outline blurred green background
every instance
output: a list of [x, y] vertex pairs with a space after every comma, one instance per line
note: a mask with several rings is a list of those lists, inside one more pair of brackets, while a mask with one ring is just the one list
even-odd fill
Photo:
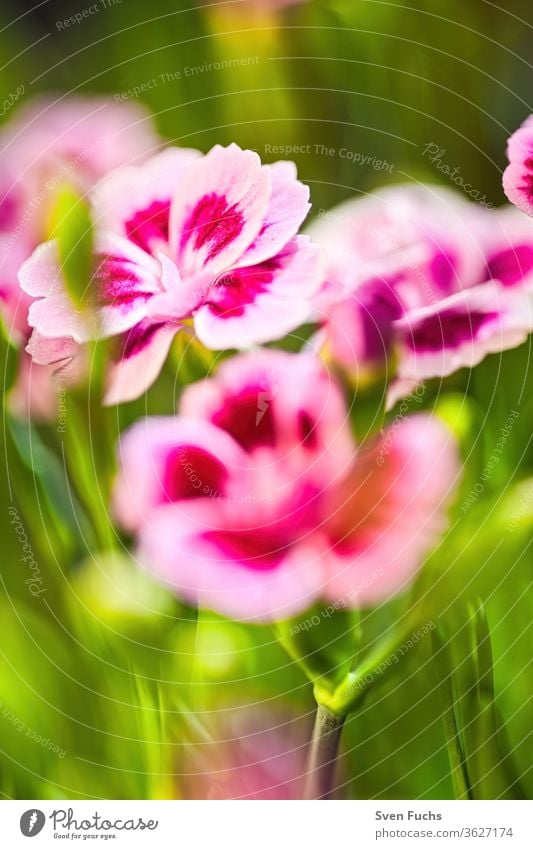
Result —
[[[428, 143], [440, 146], [442, 160], [497, 206], [504, 201], [501, 185], [506, 139], [531, 111], [533, 8], [526, 0], [507, 0], [504, 9], [483, 0], [415, 0], [413, 4], [367, 0], [312, 0], [273, 13], [250, 2], [194, 5], [194, 0], [124, 0], [100, 5], [98, 12], [64, 29], [56, 24], [91, 3], [46, 2], [25, 14], [23, 4], [3, 1], [0, 13], [1, 100], [23, 83], [25, 99], [47, 91], [122, 93], [157, 79], [138, 99], [152, 110], [161, 135], [176, 144], [208, 150], [212, 144], [233, 142], [257, 150], [266, 162], [281, 158], [287, 145], [301, 148], [289, 155], [312, 190], [313, 215], [349, 196], [402, 180], [447, 181], [423, 152]], [[191, 765], [191, 751], [211, 751], [214, 740], [219, 762], [237, 734], [230, 721], [238, 707], [269, 729], [299, 727], [292, 738], [295, 760], [301, 759], [313, 708], [311, 686], [276, 644], [269, 629], [239, 625], [187, 609], [137, 571], [129, 559], [103, 552], [89, 517], [97, 512], [105, 526], [105, 505], [97, 501], [106, 488], [97, 469], [67, 470], [51, 429], [10, 421], [4, 431], [1, 514], [0, 687], [0, 792], [15, 798], [168, 798], [207, 793], [189, 773], [222, 769], [225, 764]], [[473, 509], [462, 513], [460, 494], [450, 533], [422, 575], [424, 622], [442, 621], [444, 630], [470, 637], [463, 617], [466, 601], [484, 602], [492, 637], [497, 703], [523, 791], [531, 794], [530, 696], [531, 598], [527, 593], [531, 575], [531, 376], [529, 346], [487, 360], [472, 375], [458, 374], [442, 401], [442, 387], [433, 387], [426, 398], [457, 430], [470, 467], [463, 485], [465, 499], [479, 478], [511, 410], [520, 412], [501, 463]], [[429, 639], [422, 640], [370, 694], [362, 711], [347, 722], [340, 795], [363, 798], [451, 798], [452, 790]], [[170, 367], [147, 399], [101, 421], [88, 420], [80, 399], [69, 400], [71, 410], [81, 410], [75, 432], [81, 454], [95, 428], [106, 426], [113, 433], [148, 409], [170, 413], [175, 403], [174, 375]], [[369, 646], [404, 616], [412, 600], [403, 597], [362, 617], [363, 643]], [[8, 507], [15, 508], [47, 592], [33, 598], [22, 578], [21, 542]], [[487, 767], [488, 783], [479, 795], [498, 795]], [[96, 473], [95, 496], [84, 489]]]

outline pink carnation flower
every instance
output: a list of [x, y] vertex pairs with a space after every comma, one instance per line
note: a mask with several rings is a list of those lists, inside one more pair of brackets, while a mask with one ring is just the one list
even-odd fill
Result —
[[[14, 117], [1, 131], [2, 162], [0, 166], [0, 309], [11, 333], [24, 345], [29, 335], [27, 315], [32, 298], [19, 287], [18, 270], [39, 243], [47, 237], [50, 214], [57, 191], [66, 182], [84, 193], [109, 170], [131, 161], [139, 161], [160, 145], [147, 113], [137, 105], [113, 103], [106, 98], [96, 97], [39, 97], [18, 109]], [[25, 399], [37, 397], [29, 384], [38, 380], [40, 395], [47, 380], [50, 387], [50, 370], [30, 369], [28, 364], [23, 364], [16, 393], [18, 414], [26, 408]], [[31, 411], [40, 417], [55, 407], [53, 393], [48, 392], [48, 398], [31, 405]]]
[[509, 163], [503, 175], [503, 186], [505, 193], [510, 201], [529, 216], [533, 216], [533, 116], [529, 116], [520, 128], [512, 134], [508, 141], [507, 152]]
[[445, 376], [463, 367], [473, 367], [491, 352], [501, 351], [524, 342], [533, 327], [533, 230], [527, 232], [514, 211], [490, 211], [463, 200], [456, 193], [436, 187], [408, 185], [384, 189], [367, 198], [347, 201], [313, 225], [310, 232], [325, 247], [328, 258], [327, 281], [315, 301], [317, 317], [323, 322], [328, 353], [350, 371], [385, 367], [392, 351], [397, 356], [397, 376], [408, 385], [427, 378]]
[[178, 417], [149, 418], [134, 425], [121, 439], [119, 455], [122, 469], [115, 490], [115, 509], [121, 525], [138, 537], [140, 562], [186, 600], [236, 618], [255, 620], [282, 618], [298, 613], [320, 598], [352, 607], [376, 603], [399, 591], [410, 580], [445, 526], [445, 508], [459, 469], [456, 445], [443, 424], [427, 415], [414, 415], [367, 448], [355, 446], [342, 393], [315, 356], [265, 350], [231, 359], [222, 365], [215, 378], [192, 385], [184, 392]]
[[[191, 150], [169, 149], [139, 167], [115, 171], [97, 187], [92, 198], [98, 230], [96, 263], [88, 315], [77, 312], [65, 291], [54, 241], [41, 245], [20, 271], [21, 286], [32, 296], [40, 299], [31, 305], [29, 320], [41, 340], [67, 338], [81, 344], [99, 336], [118, 336], [115, 361], [111, 368], [106, 403], [115, 403], [136, 398], [157, 378], [174, 336], [185, 321], [192, 321], [198, 339], [210, 349], [239, 348], [280, 338], [308, 319], [310, 300], [323, 279], [319, 249], [297, 232], [309, 209], [308, 189], [297, 180], [294, 164], [282, 161], [265, 167], [256, 154], [233, 145], [226, 148], [216, 146], [205, 156]], [[33, 354], [43, 361], [45, 356], [36, 341]]]

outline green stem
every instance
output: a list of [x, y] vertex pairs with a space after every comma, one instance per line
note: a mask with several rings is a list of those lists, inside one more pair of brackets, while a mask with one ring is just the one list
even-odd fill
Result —
[[304, 799], [330, 799], [334, 790], [334, 782], [340, 738], [345, 719], [337, 716], [318, 703], [312, 738], [311, 740], [304, 792]]
[[90, 517], [99, 547], [103, 550], [112, 550], [115, 546], [115, 538], [113, 526], [107, 507], [111, 473], [114, 465], [104, 456], [102, 444], [92, 444], [88, 415], [88, 411], [80, 408], [79, 402], [73, 395], [68, 419], [63, 436], [63, 450], [69, 474], [79, 498]]
[[[410, 616], [401, 632], [396, 632], [379, 642], [377, 646], [367, 654], [353, 671], [349, 672], [337, 687], [332, 691], [320, 685], [320, 683], [315, 683], [315, 695], [317, 702], [328, 708], [330, 712], [340, 717], [344, 717], [359, 707], [369, 691], [382, 676], [399, 662], [404, 653], [400, 651], [403, 642], [409, 638], [415, 631], [420, 620]], [[417, 641], [421, 638], [419, 634]]]

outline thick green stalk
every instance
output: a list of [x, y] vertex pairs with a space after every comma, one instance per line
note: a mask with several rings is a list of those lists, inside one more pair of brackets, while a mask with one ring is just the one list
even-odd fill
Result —
[[335, 715], [326, 708], [319, 704], [317, 709], [313, 734], [310, 745], [308, 764], [304, 792], [304, 798], [308, 800], [315, 799], [327, 799], [331, 797], [335, 789], [334, 783], [341, 733], [345, 719]]

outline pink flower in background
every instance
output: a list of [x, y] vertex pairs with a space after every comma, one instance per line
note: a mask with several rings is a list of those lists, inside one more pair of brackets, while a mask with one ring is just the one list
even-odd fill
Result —
[[443, 424], [425, 414], [411, 417], [368, 448], [357, 447], [353, 441], [342, 394], [318, 360], [311, 355], [266, 350], [234, 358], [223, 364], [215, 377], [185, 389], [178, 417], [147, 419], [134, 425], [121, 439], [120, 450], [121, 471], [115, 490], [116, 513], [122, 525], [138, 537], [140, 562], [186, 600], [239, 619], [262, 620], [283, 618], [302, 611], [319, 598], [355, 606], [374, 604], [403, 589], [445, 526], [446, 506], [459, 469], [456, 445]]
[[17, 110], [15, 116], [2, 130], [2, 165], [11, 178], [4, 187], [2, 206], [12, 207], [18, 203], [39, 200], [37, 213], [27, 227], [38, 241], [43, 239], [42, 213], [48, 206], [47, 199], [61, 183], [68, 182], [82, 193], [88, 191], [96, 181], [113, 169], [125, 164], [139, 162], [159, 148], [161, 142], [155, 132], [150, 114], [136, 103], [118, 104], [103, 96], [71, 96], [59, 95], [34, 98]]
[[521, 210], [529, 216], [533, 216], [533, 116], [529, 116], [522, 126], [510, 136], [507, 146], [507, 154], [509, 162], [503, 176], [503, 188], [509, 200]]
[[[297, 180], [294, 164], [283, 161], [263, 167], [257, 154], [232, 145], [226, 148], [216, 146], [205, 156], [191, 150], [169, 149], [140, 167], [115, 171], [96, 188], [93, 197], [94, 215], [98, 227], [96, 263], [88, 317], [77, 312], [65, 291], [54, 241], [41, 245], [20, 271], [21, 286], [37, 301], [31, 305], [29, 320], [41, 340], [68, 338], [80, 344], [101, 336], [118, 336], [115, 364], [111, 367], [107, 404], [136, 398], [157, 378], [174, 336], [185, 321], [192, 321], [198, 339], [210, 349], [239, 348], [281, 338], [309, 318], [311, 298], [323, 280], [319, 249], [297, 233], [309, 209], [309, 190]], [[36, 343], [37, 355], [43, 362], [43, 352]]]
[[[32, 298], [19, 287], [18, 270], [39, 243], [47, 238], [51, 224], [50, 215], [58, 189], [67, 182], [83, 194], [109, 170], [131, 161], [139, 161], [160, 145], [147, 112], [136, 105], [115, 104], [105, 97], [61, 97], [38, 97], [18, 110], [14, 118], [0, 132], [2, 159], [0, 166], [0, 307], [9, 331], [23, 345], [29, 337], [27, 314]], [[40, 370], [23, 363], [16, 392], [18, 413], [25, 410], [24, 399], [37, 398], [28, 382], [38, 380], [40, 394], [48, 381], [49, 389], [47, 402], [32, 405], [32, 412], [40, 418], [55, 407], [50, 377], [52, 369]]]
[[253, 708], [235, 707], [222, 712], [209, 721], [204, 737], [197, 739], [195, 735], [182, 746], [183, 755], [177, 770], [183, 774], [178, 791], [180, 797], [191, 799], [302, 799], [306, 763], [308, 724], [306, 718], [290, 717], [284, 712], [260, 709], [255, 704]]
[[327, 281], [315, 301], [317, 317], [323, 321], [328, 354], [349, 370], [385, 368], [392, 353], [397, 358], [396, 373], [401, 380], [412, 381], [447, 375], [459, 368], [476, 366], [488, 353], [507, 349], [523, 342], [533, 327], [533, 231], [528, 235], [513, 211], [491, 211], [461, 199], [456, 193], [436, 187], [408, 185], [385, 189], [368, 198], [347, 201], [310, 228], [315, 239], [324, 245], [328, 258]]

